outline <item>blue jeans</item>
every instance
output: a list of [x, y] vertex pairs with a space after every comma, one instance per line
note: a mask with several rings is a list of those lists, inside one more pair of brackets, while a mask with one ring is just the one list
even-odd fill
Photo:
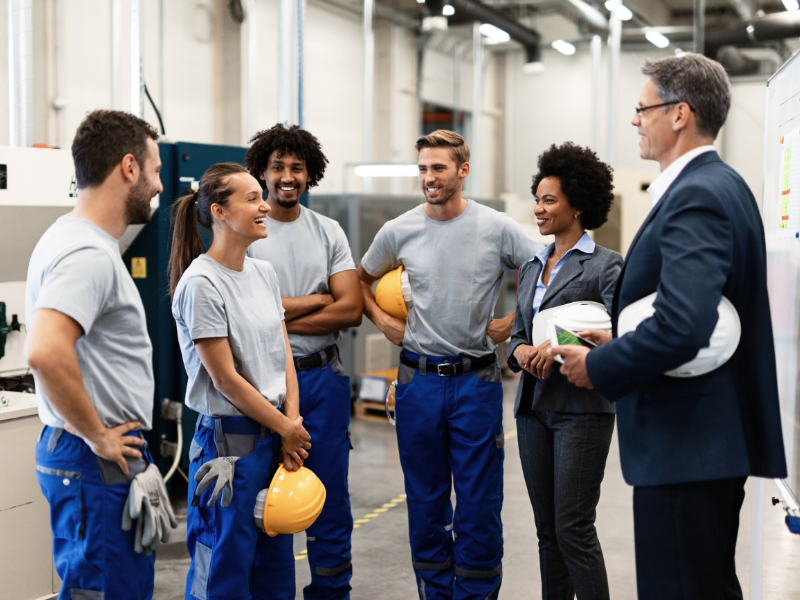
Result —
[[[187, 514], [187, 546], [192, 560], [187, 578], [185, 600], [295, 600], [295, 574], [292, 535], [271, 537], [256, 527], [253, 512], [259, 491], [268, 487], [277, 468], [281, 442], [280, 437], [263, 429], [247, 417], [226, 417], [221, 419], [217, 436], [220, 446], [215, 441], [215, 431], [199, 424], [196, 430], [190, 450], [189, 486], [188, 495], [190, 504]], [[215, 486], [211, 486], [200, 496], [199, 502], [193, 503], [196, 484], [194, 477], [201, 465], [221, 455], [239, 457], [235, 464], [231, 505], [223, 508], [219, 500], [213, 507], [206, 506]]]
[[543, 600], [571, 600], [577, 594], [578, 600], [607, 600], [609, 596], [608, 582], [602, 551], [594, 524], [601, 485], [614, 427], [615, 415], [610, 413], [570, 413], [534, 411], [521, 409], [517, 417], [520, 455], [524, 477], [533, 509], [537, 531]]
[[353, 524], [348, 487], [348, 474], [350, 446], [349, 431], [351, 391], [349, 378], [342, 375], [341, 361], [336, 357], [331, 363], [297, 372], [300, 397], [300, 413], [303, 418], [303, 425], [311, 436], [312, 447], [304, 464], [319, 477], [326, 489], [326, 500], [320, 516], [306, 531], [309, 566], [311, 570], [311, 583], [303, 589], [305, 600], [347, 600], [351, 589], [350, 582], [352, 575], [351, 552], [351, 539]]
[[38, 483], [49, 504], [55, 568], [63, 582], [58, 600], [149, 600], [153, 596], [155, 555], [137, 554], [134, 550], [135, 525], [129, 532], [121, 529], [122, 517], [132, 479], [153, 461], [149, 453], [143, 446], [144, 459], [128, 459], [129, 475], [125, 477], [117, 465], [96, 456], [81, 438], [48, 426], [43, 431], [35, 451]]
[[[420, 599], [495, 600], [501, 586], [503, 549], [501, 515], [503, 491], [504, 434], [502, 428], [502, 387], [497, 363], [478, 372], [446, 377], [401, 365], [396, 392], [397, 438], [407, 497], [411, 551]], [[457, 504], [454, 514], [451, 504], [451, 479], [455, 488]], [[429, 364], [441, 364], [445, 357], [426, 357]], [[403, 351], [410, 359], [419, 360], [417, 355]], [[459, 357], [446, 357], [452, 362], [460, 361]]]

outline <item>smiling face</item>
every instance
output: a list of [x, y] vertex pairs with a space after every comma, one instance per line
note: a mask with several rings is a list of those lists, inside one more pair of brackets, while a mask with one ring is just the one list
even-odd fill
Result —
[[535, 198], [536, 205], [534, 210], [540, 234], [545, 235], [560, 235], [569, 231], [574, 228], [582, 229], [580, 218], [574, 218], [582, 212], [572, 207], [563, 191], [558, 177], [550, 176], [542, 179], [538, 186]]
[[305, 191], [308, 179], [308, 173], [305, 162], [292, 153], [288, 152], [279, 157], [279, 151], [275, 150], [269, 156], [267, 168], [261, 177], [265, 182], [270, 200], [274, 201], [283, 208], [292, 208], [298, 204], [301, 195]]
[[[677, 138], [677, 133], [673, 128], [673, 121], [672, 116], [676, 105], [671, 105], [661, 108], [655, 108], [647, 110], [640, 115], [635, 114], [631, 122], [637, 129], [639, 136], [640, 158], [647, 160], [658, 160], [674, 146]], [[661, 104], [665, 102], [659, 97], [657, 86], [652, 80], [648, 80], [643, 87], [639, 100], [639, 107], [646, 107]]]
[[255, 178], [247, 173], [237, 173], [230, 176], [229, 183], [234, 189], [225, 206], [217, 204], [211, 205], [211, 210], [219, 226], [227, 227], [233, 232], [253, 241], [267, 237], [266, 217], [270, 209], [269, 205], [263, 200], [261, 187]]
[[420, 186], [428, 203], [436, 205], [444, 204], [460, 191], [463, 180], [469, 172], [469, 163], [457, 164], [450, 147], [435, 147], [433, 148], [422, 148], [419, 153], [418, 161]]

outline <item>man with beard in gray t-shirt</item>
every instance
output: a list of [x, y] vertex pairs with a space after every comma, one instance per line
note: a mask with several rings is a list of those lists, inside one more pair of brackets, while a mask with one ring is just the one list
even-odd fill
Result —
[[[462, 184], [469, 171], [469, 149], [460, 134], [440, 129], [417, 140], [420, 183], [427, 202], [383, 225], [358, 268], [366, 314], [392, 343], [403, 346], [396, 393], [397, 436], [407, 495], [411, 552], [420, 598], [496, 599], [501, 584], [503, 547], [501, 519], [503, 479], [502, 383], [494, 345], [509, 338], [514, 315], [492, 320], [504, 270], [520, 268], [541, 249], [509, 216], [461, 197]], [[412, 303], [406, 321], [389, 315], [378, 306], [370, 286], [386, 273], [401, 266], [408, 274]], [[455, 519], [450, 501], [451, 480], [455, 486], [458, 507]]]
[[316, 137], [296, 126], [278, 124], [270, 129], [256, 133], [246, 157], [246, 167], [268, 192], [267, 201], [271, 209], [266, 218], [268, 237], [252, 244], [248, 250], [249, 257], [270, 261], [276, 272], [299, 386], [300, 410], [304, 426], [312, 438], [314, 450], [304, 462], [325, 484], [327, 496], [322, 512], [313, 525], [306, 530], [308, 555], [312, 581], [304, 590], [305, 599], [328, 600], [349, 598], [351, 575], [351, 537], [353, 526], [347, 481], [349, 455], [350, 381], [344, 373], [336, 344], [341, 330], [361, 323], [362, 301], [354, 264], [344, 232], [336, 222], [299, 204], [300, 196], [323, 178], [327, 160]]

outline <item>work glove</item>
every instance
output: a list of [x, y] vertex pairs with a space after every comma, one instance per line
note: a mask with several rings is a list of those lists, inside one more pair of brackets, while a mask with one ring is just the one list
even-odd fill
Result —
[[170, 540], [170, 530], [177, 528], [178, 524], [171, 506], [160, 471], [154, 464], [150, 464], [147, 469], [135, 477], [131, 483], [128, 497], [123, 511], [122, 522], [122, 528], [125, 532], [130, 530], [135, 519], [136, 525], [134, 548], [137, 553], [144, 553], [149, 557], [161, 542], [166, 543]]
[[222, 495], [221, 506], [225, 509], [230, 503], [233, 496], [232, 486], [236, 461], [239, 457], [221, 457], [212, 460], [202, 465], [194, 476], [194, 480], [198, 483], [192, 504], [196, 506], [199, 502], [199, 498], [206, 489], [216, 480], [216, 485], [206, 506], [213, 507], [218, 499]]

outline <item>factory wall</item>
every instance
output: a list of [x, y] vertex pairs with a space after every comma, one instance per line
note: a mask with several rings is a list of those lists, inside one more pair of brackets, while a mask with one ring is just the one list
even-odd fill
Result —
[[[243, 57], [244, 32], [231, 18], [225, 0], [164, 0], [164, 90], [159, 69], [159, 0], [144, 0], [144, 76], [153, 98], [161, 107], [169, 139], [195, 142], [241, 144], [252, 134], [243, 123], [243, 99], [248, 85], [256, 85], [256, 129], [270, 126], [278, 120], [278, 0], [256, 0], [259, 60], [254, 81], [246, 81]], [[538, 155], [551, 144], [569, 140], [586, 145], [592, 144], [592, 107], [596, 102], [601, 123], [597, 151], [606, 159], [607, 88], [607, 47], [603, 47], [603, 65], [599, 96], [592, 95], [590, 54], [584, 45], [570, 57], [544, 49], [545, 73], [529, 76], [522, 72], [523, 55], [519, 50], [495, 52], [486, 47], [483, 69], [483, 109], [477, 124], [482, 134], [473, 161], [481, 183], [477, 196], [504, 198], [523, 207], [515, 212], [523, 222], [530, 221], [532, 202], [529, 188]], [[111, 107], [110, 8], [109, 0], [43, 0], [34, 4], [34, 141], [68, 148], [76, 127], [88, 110]], [[305, 126], [321, 138], [331, 164], [319, 191], [361, 191], [362, 181], [345, 166], [363, 159], [363, 49], [360, 16], [313, 1], [307, 6], [305, 48]], [[472, 111], [472, 51], [468, 31], [451, 31], [460, 42], [459, 75], [454, 79], [454, 47], [439, 33], [428, 42], [418, 91], [416, 34], [413, 30], [377, 18], [374, 106], [373, 160], [403, 162], [415, 160], [413, 145], [418, 133], [417, 94], [424, 101]], [[764, 82], [734, 83], [734, 97], [728, 125], [717, 143], [724, 158], [742, 173], [756, 195], [760, 196], [763, 147]], [[669, 55], [670, 51], [622, 52], [617, 114], [617, 170], [622, 171], [657, 175], [657, 163], [639, 160], [636, 131], [629, 123], [643, 79], [638, 67], [645, 58]], [[121, 19], [119, 108], [129, 109], [130, 0], [121, 0]], [[572, 25], [556, 16], [529, 23], [544, 33], [546, 45], [552, 36], [570, 38]], [[374, 181], [375, 192], [411, 193], [416, 189], [415, 180]], [[0, 94], [0, 144], [8, 138], [7, 94]], [[0, 44], [0, 82], [7, 80], [7, 46]], [[0, 32], [6, 29], [6, 0], [0, 0]], [[154, 111], [146, 104], [144, 117], [155, 124]], [[52, 105], [56, 96], [64, 101], [61, 110]], [[467, 182], [468, 195], [477, 194], [471, 181]]]

